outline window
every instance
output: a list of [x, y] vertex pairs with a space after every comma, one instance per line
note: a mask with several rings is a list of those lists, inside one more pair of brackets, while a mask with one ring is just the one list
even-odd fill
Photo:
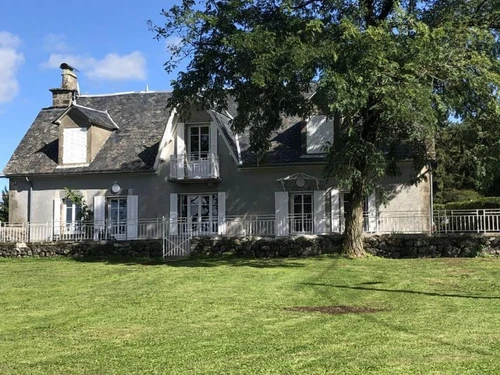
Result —
[[190, 161], [201, 160], [206, 160], [210, 152], [210, 125], [191, 125], [188, 127], [189, 133], [188, 145], [189, 149], [189, 155]]
[[75, 233], [79, 231], [81, 227], [81, 207], [69, 199], [64, 199], [64, 210], [65, 218], [64, 222], [65, 234], [71, 234]]
[[62, 158], [64, 164], [70, 164], [87, 163], [87, 128], [64, 128], [63, 145], [63, 160]]
[[218, 234], [218, 210], [219, 206], [218, 201], [218, 193], [213, 194], [193, 195], [179, 195], [179, 207], [178, 207], [180, 227], [180, 232], [189, 232], [202, 235], [205, 234]]
[[108, 209], [109, 229], [111, 233], [116, 238], [125, 238], [127, 233], [127, 200], [124, 196], [123, 198], [115, 198], [109, 199], [108, 204]]
[[311, 193], [293, 193], [291, 201], [291, 227], [293, 233], [313, 233], [313, 197]]

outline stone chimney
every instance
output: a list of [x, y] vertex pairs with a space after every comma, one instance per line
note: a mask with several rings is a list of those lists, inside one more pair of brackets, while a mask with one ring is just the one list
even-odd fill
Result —
[[59, 66], [62, 70], [62, 83], [60, 88], [55, 88], [48, 90], [52, 92], [53, 102], [52, 107], [67, 107], [71, 105], [76, 94], [78, 94], [78, 83], [76, 73], [76, 69], [65, 63], [63, 63]]

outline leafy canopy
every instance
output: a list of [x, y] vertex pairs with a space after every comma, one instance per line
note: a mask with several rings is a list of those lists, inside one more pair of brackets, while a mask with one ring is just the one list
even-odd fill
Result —
[[182, 59], [189, 59], [187, 70], [179, 73], [173, 84], [174, 90], [170, 105], [176, 106], [185, 117], [191, 103], [196, 100], [205, 106], [226, 107], [228, 95], [238, 102], [238, 115], [232, 123], [236, 132], [248, 130], [253, 149], [261, 154], [269, 147], [269, 133], [280, 128], [282, 115], [307, 116], [317, 111], [335, 118], [336, 130], [334, 146], [329, 149], [326, 175], [335, 177], [343, 186], [365, 195], [378, 185], [384, 174], [398, 175], [398, 160], [412, 156], [416, 176], [428, 162], [430, 141], [436, 129], [447, 124], [450, 116], [463, 121], [486, 119], [497, 121], [500, 112], [497, 91], [500, 79], [498, 32], [499, 12], [497, 2], [492, 0], [429, 0], [425, 1], [361, 0], [211, 0], [204, 1], [184, 0], [168, 10], [163, 10], [165, 25], [150, 25], [158, 38], [175, 38], [179, 42], [171, 44], [171, 59], [164, 65], [167, 71], [175, 70]]

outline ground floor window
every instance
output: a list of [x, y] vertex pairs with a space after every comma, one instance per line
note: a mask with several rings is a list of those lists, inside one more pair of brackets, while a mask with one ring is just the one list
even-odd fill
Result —
[[297, 233], [313, 233], [313, 197], [312, 193], [292, 193], [291, 196], [291, 226], [292, 232]]
[[64, 223], [65, 233], [70, 234], [78, 232], [81, 227], [81, 206], [69, 199], [65, 199], [63, 204], [64, 206], [64, 210], [65, 218]]
[[218, 193], [209, 193], [211, 194], [189, 195], [179, 195], [178, 203], [179, 205], [178, 209], [181, 228], [181, 231], [186, 232], [186, 231], [197, 234], [218, 234], [218, 212], [219, 210]]
[[116, 198], [112, 198], [108, 200], [108, 222], [109, 228], [112, 234], [116, 236], [126, 236], [127, 230], [127, 198], [123, 197], [118, 197]]

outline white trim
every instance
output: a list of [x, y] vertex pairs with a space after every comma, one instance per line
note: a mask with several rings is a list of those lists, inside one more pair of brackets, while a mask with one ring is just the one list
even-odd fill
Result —
[[175, 108], [171, 112], [168, 121], [161, 139], [159, 149], [156, 156], [154, 166], [153, 164], [153, 169], [157, 170], [160, 161], [165, 161], [169, 158], [165, 153], [167, 149], [167, 145], [173, 140], [173, 135], [172, 131], [174, 118], [177, 112]]
[[225, 144], [236, 165], [240, 164], [238, 160], [238, 159], [234, 153], [232, 148], [229, 143], [224, 133], [220, 128], [220, 126], [214, 114], [217, 111], [212, 110], [208, 110], [210, 111], [207, 111], [218, 128], [218, 129]]

